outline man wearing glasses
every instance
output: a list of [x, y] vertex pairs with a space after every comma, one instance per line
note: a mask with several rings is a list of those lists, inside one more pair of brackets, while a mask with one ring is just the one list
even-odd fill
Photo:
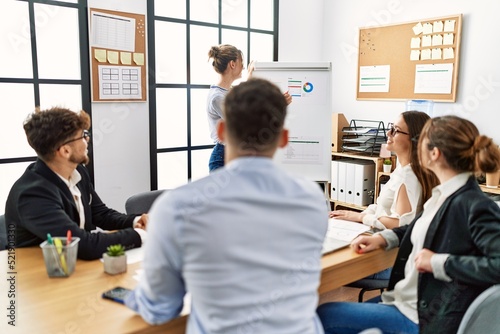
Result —
[[[5, 216], [7, 225], [14, 224], [16, 228], [16, 246], [21, 247], [37, 245], [47, 238], [48, 232], [53, 236], [66, 236], [68, 230], [76, 237], [80, 238], [78, 253], [79, 258], [88, 260], [100, 258], [109, 245], [121, 244], [128, 249], [140, 247], [146, 235], [147, 216], [125, 215], [107, 207], [101, 200], [94, 189], [87, 170], [84, 165], [89, 162], [88, 152], [90, 120], [89, 115], [83, 111], [77, 113], [65, 108], [54, 108], [47, 110], [37, 110], [28, 117], [24, 124], [24, 128], [29, 144], [37, 152], [37, 160], [27, 168], [25, 172], [15, 183], [11, 189], [6, 203]], [[94, 233], [97, 227], [106, 230], [118, 230], [114, 233]]]

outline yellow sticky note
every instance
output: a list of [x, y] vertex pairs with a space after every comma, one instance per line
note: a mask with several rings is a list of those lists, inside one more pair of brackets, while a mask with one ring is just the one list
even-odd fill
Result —
[[94, 56], [97, 60], [99, 62], [106, 62], [106, 50], [104, 49], [95, 49], [94, 52]]
[[138, 65], [144, 65], [144, 54], [142, 53], [134, 53], [133, 56], [134, 62]]
[[131, 65], [131, 53], [129, 52], [120, 52], [120, 59], [122, 64], [127, 65]]
[[118, 64], [119, 60], [118, 62], [119, 57], [118, 56], [118, 52], [116, 51], [108, 51], [107, 54], [107, 58], [109, 63], [114, 64]]

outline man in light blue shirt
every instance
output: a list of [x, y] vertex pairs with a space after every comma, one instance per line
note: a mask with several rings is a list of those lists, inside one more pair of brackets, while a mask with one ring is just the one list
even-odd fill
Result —
[[284, 96], [276, 86], [264, 79], [251, 79], [231, 89], [224, 102], [224, 117], [218, 125], [218, 135], [226, 144], [226, 166], [204, 178], [162, 195], [152, 207], [148, 229], [148, 240], [145, 246], [144, 275], [138, 286], [126, 299], [126, 305], [140, 314], [150, 324], [160, 324], [178, 316], [183, 306], [183, 297], [188, 290], [193, 298], [187, 333], [324, 333], [315, 311], [318, 300], [317, 292], [321, 269], [320, 260], [323, 240], [326, 232], [328, 213], [323, 193], [317, 184], [289, 175], [274, 164], [272, 158], [277, 149], [288, 144], [288, 131], [283, 128], [287, 104]]

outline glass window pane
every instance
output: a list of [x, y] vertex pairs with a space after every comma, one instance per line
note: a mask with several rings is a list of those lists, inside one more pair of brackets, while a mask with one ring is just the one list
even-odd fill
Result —
[[40, 78], [75, 79], [79, 80], [81, 78], [80, 65], [79, 30], [78, 10], [73, 8], [68, 8], [57, 6], [35, 4], [35, 18], [37, 45], [37, 53]]
[[34, 89], [32, 84], [22, 84], [0, 83], [0, 109], [3, 114], [2, 120], [0, 123], [0, 128], [1, 138], [8, 139], [8, 145], [5, 140], [0, 147], [0, 158], [10, 158], [35, 156], [36, 154], [32, 148], [28, 144], [23, 128], [23, 124], [27, 116], [34, 111]]
[[3, 38], [0, 41], [0, 76], [1, 77], [33, 78], [32, 67], [31, 46], [29, 22], [28, 3], [26, 2], [9, 0], [2, 2], [2, 9], [0, 12], [0, 29]]
[[187, 175], [187, 152], [178, 152], [160, 153], [157, 155], [158, 167], [158, 189], [173, 189], [185, 184], [188, 182]]
[[218, 12], [219, 0], [190, 0], [190, 20], [195, 21], [207, 22], [212, 23], [218, 23]]
[[194, 181], [209, 175], [209, 171], [208, 164], [210, 156], [212, 152], [212, 148], [207, 150], [195, 150], [191, 152], [192, 162], [191, 181]]
[[12, 186], [21, 176], [24, 172], [28, 165], [33, 162], [21, 162], [23, 163], [0, 164], [0, 214], [5, 214], [5, 204], [9, 193]]
[[186, 26], [183, 24], [164, 22], [157, 21], [155, 25], [155, 37], [156, 59], [156, 83], [179, 83], [184, 84], [187, 82], [186, 75], [187, 71], [186, 42]]
[[56, 0], [55, 1], [61, 2], [72, 3], [76, 3], [74, 4], [78, 3], [78, 0]]
[[208, 53], [211, 47], [211, 46], [218, 45], [218, 30], [215, 28], [195, 26], [191, 26], [190, 61], [191, 84], [211, 84], [215, 82], [218, 77], [212, 66], [212, 61], [208, 59]]
[[159, 88], [156, 90], [157, 96], [156, 112], [157, 132], [157, 148], [163, 148], [183, 147], [187, 146], [187, 99], [186, 90], [182, 88]]
[[273, 61], [273, 36], [268, 34], [252, 33], [250, 35], [251, 51], [251, 55], [252, 59], [263, 61]]
[[222, 24], [227, 25], [243, 27], [248, 27], [248, 20], [247, 22], [248, 15], [248, 1], [239, 0], [237, 1], [222, 1]]
[[250, 8], [251, 18], [250, 27], [254, 29], [273, 30], [274, 20], [274, 0], [251, 0], [251, 10]]
[[191, 92], [191, 143], [193, 146], [204, 145], [208, 145], [213, 144], [210, 134], [206, 110], [208, 89], [192, 89]]
[[48, 84], [40, 84], [40, 105], [41, 109], [48, 109], [52, 107], [57, 106], [70, 109], [73, 111], [78, 111], [82, 109], [81, 85], [70, 85]]
[[160, 16], [173, 18], [186, 19], [186, 4], [185, 0], [184, 1], [178, 0], [174, 1], [156, 0], [154, 3], [155, 16]]

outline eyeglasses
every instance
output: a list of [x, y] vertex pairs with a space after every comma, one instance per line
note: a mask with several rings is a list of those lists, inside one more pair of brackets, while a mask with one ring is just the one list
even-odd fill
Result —
[[395, 127], [393, 123], [388, 123], [388, 129], [387, 134], [391, 136], [395, 136], [398, 132], [399, 133], [407, 135], [411, 135], [409, 133], [402, 131], [396, 128]]
[[79, 140], [84, 139], [88, 141], [90, 138], [90, 132], [87, 130], [83, 130], [82, 136], [71, 140], [67, 141], [60, 145], [60, 147], [75, 141]]

